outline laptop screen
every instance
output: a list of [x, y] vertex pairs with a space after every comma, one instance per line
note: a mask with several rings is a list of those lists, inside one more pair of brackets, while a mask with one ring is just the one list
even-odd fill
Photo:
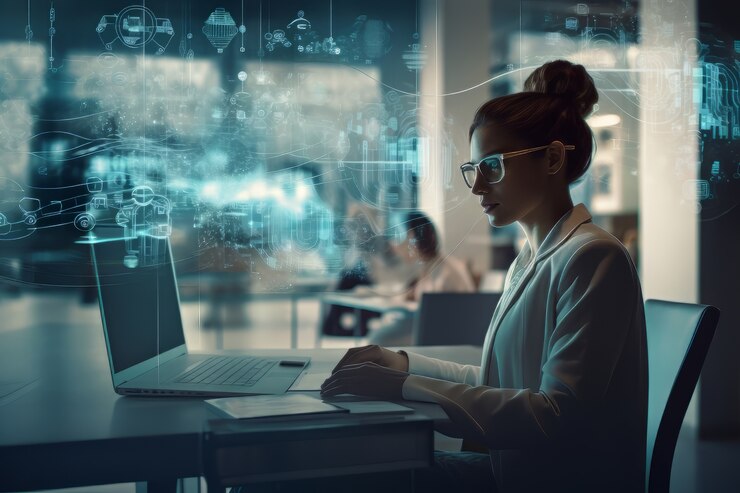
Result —
[[[166, 239], [147, 238], [152, 251], [160, 252], [156, 261], [148, 262], [131, 267], [131, 255], [127, 256], [125, 240], [103, 241], [92, 245], [99, 289], [101, 309], [108, 340], [114, 372], [119, 372], [185, 343], [170, 250]], [[127, 257], [128, 266], [124, 264], [124, 257]]]

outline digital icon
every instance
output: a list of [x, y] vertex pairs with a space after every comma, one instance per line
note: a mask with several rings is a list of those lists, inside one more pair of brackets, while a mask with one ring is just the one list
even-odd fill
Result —
[[124, 236], [127, 254], [122, 261], [128, 268], [134, 268], [139, 265], [148, 265], [155, 261], [157, 256], [157, 251], [153, 247], [152, 238], [165, 238], [171, 235], [172, 229], [171, 211], [172, 207], [170, 202], [166, 197], [155, 194], [149, 186], [136, 186], [132, 192], [132, 202], [117, 212], [115, 219], [117, 224], [124, 229]]
[[95, 218], [91, 214], [87, 213], [80, 213], [75, 217], [74, 222], [74, 226], [79, 230], [83, 232], [89, 232], [94, 228], [96, 223]]
[[216, 48], [218, 53], [223, 53], [224, 48], [226, 48], [238, 32], [236, 24], [230, 13], [223, 8], [216, 8], [209, 16], [202, 29], [203, 34], [207, 37], [211, 44]]
[[110, 69], [117, 65], [120, 61], [118, 57], [113, 53], [109, 51], [106, 51], [99, 54], [97, 58], [98, 63], [104, 68]]
[[93, 208], [98, 209], [103, 209], [107, 208], [107, 196], [105, 195], [97, 195], [93, 197], [92, 204]]
[[19, 207], [21, 211], [27, 214], [34, 212], [40, 209], [40, 200], [36, 198], [27, 197], [23, 197], [19, 202]]
[[115, 220], [118, 225], [122, 227], [126, 227], [130, 224], [131, 218], [131, 209], [122, 209], [115, 215]]
[[412, 37], [412, 42], [409, 46], [409, 49], [402, 53], [402, 58], [406, 66], [409, 70], [416, 71], [423, 69], [426, 63], [427, 55], [419, 41], [420, 37], [418, 33], [414, 33]]
[[56, 33], [56, 29], [54, 25], [56, 19], [56, 15], [54, 7], [52, 2], [49, 12], [49, 16], [50, 26], [48, 31], [49, 39], [49, 54], [48, 58], [49, 64], [49, 69], [52, 73], [56, 73], [62, 67], [54, 65], [55, 58], [53, 52], [53, 39]]
[[686, 180], [683, 187], [684, 195], [687, 199], [696, 200], [704, 200], [710, 198], [710, 192], [708, 180]]
[[138, 256], [131, 254], [124, 256], [124, 261], [123, 259], [124, 266], [125, 266], [132, 269], [137, 267], [139, 263], [139, 261]]
[[338, 55], [341, 53], [341, 49], [335, 41], [333, 37], [328, 37], [323, 40], [321, 47], [324, 52], [333, 55]]
[[275, 48], [281, 46], [285, 48], [290, 48], [293, 44], [287, 39], [285, 31], [280, 29], [276, 29], [271, 33], [265, 33], [264, 37], [267, 42], [265, 45], [266, 49], [271, 52], [275, 50]]
[[102, 192], [103, 188], [103, 181], [98, 177], [89, 177], [86, 181], [87, 190], [92, 193]]
[[294, 29], [297, 31], [309, 31], [311, 28], [311, 24], [308, 20], [303, 17], [305, 14], [303, 10], [297, 11], [297, 18], [290, 22], [287, 26], [288, 30]]
[[136, 205], [141, 206], [149, 205], [153, 199], [154, 195], [153, 190], [148, 186], [136, 186], [132, 191], [132, 199]]
[[711, 166], [711, 175], [715, 177], [719, 176], [720, 172], [720, 161], [713, 161], [712, 165]]
[[107, 50], [112, 50], [115, 42], [119, 41], [128, 48], [140, 48], [148, 44], [156, 45], [156, 54], [163, 54], [174, 35], [174, 31], [171, 21], [167, 18], [157, 18], [150, 8], [138, 5], [132, 5], [124, 8], [117, 14], [103, 16], [99, 21], [96, 31]]

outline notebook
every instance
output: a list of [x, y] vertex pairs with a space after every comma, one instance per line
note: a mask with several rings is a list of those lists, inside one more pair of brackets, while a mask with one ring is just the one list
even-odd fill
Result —
[[240, 419], [267, 418], [295, 416], [304, 417], [308, 416], [338, 413], [349, 413], [348, 409], [340, 408], [322, 401], [321, 399], [306, 394], [283, 394], [281, 395], [270, 395], [250, 396], [210, 399], [205, 401], [209, 409], [224, 417]]

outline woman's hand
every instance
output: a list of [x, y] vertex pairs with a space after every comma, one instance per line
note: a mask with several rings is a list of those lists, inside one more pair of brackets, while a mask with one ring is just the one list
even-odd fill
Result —
[[402, 391], [403, 385], [409, 373], [378, 365], [372, 361], [359, 364], [346, 365], [331, 375], [323, 384], [321, 388], [321, 397], [329, 397], [344, 394], [350, 394], [380, 398], [380, 399], [397, 400], [403, 398]]
[[392, 351], [377, 345], [370, 345], [357, 348], [353, 348], [349, 349], [332, 371], [333, 374], [345, 367], [351, 365], [357, 365], [363, 363], [374, 363], [377, 365], [399, 371], [407, 372], [409, 367], [408, 355]]

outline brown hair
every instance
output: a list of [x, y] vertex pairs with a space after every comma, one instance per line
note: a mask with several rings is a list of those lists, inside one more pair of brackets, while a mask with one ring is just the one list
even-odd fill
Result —
[[407, 214], [405, 224], [408, 232], [412, 233], [416, 241], [416, 249], [420, 252], [421, 256], [428, 259], [433, 258], [439, 254], [439, 244], [435, 227], [431, 220], [423, 213], [419, 211], [412, 211]]
[[575, 146], [575, 150], [566, 152], [566, 177], [569, 183], [574, 182], [584, 174], [590, 165], [594, 146], [593, 134], [585, 120], [599, 99], [593, 80], [582, 65], [577, 65], [564, 60], [557, 60], [545, 64], [534, 71], [524, 83], [524, 92], [502, 96], [488, 101], [477, 110], [469, 131], [469, 140], [477, 128], [496, 122], [510, 130], [532, 146], [546, 145], [555, 140]]

